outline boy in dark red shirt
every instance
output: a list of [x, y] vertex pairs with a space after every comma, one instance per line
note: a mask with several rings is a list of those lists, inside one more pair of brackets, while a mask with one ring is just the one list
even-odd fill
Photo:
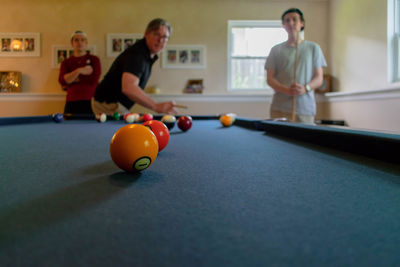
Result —
[[91, 103], [91, 99], [93, 96], [97, 86], [101, 72], [101, 65], [98, 57], [87, 53], [87, 35], [81, 31], [77, 31], [72, 34], [71, 41], [73, 49], [73, 54], [62, 62], [61, 64], [59, 76], [59, 83], [62, 85], [63, 89], [67, 91], [66, 103], [64, 113], [77, 114], [92, 114]]

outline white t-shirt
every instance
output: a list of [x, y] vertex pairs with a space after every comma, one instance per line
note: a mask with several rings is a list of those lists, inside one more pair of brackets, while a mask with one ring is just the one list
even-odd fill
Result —
[[[285, 42], [277, 45], [272, 48], [270, 53], [266, 60], [265, 69], [274, 69], [275, 71], [276, 79], [285, 86], [289, 87], [294, 81], [294, 69], [296, 49], [294, 46], [290, 46]], [[311, 81], [313, 77], [316, 68], [327, 66], [325, 58], [319, 45], [313, 42], [304, 40], [303, 42], [298, 45], [298, 50], [297, 54], [298, 58], [296, 77], [297, 82], [304, 85]], [[314, 91], [296, 97], [296, 114], [303, 115], [316, 115], [316, 106], [315, 102]], [[270, 110], [275, 110], [287, 113], [291, 113], [292, 103], [292, 97], [279, 92], [275, 92]]]

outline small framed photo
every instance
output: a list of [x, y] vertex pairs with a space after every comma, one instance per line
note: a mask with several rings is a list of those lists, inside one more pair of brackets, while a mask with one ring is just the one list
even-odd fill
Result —
[[21, 92], [22, 84], [22, 76], [21, 72], [17, 71], [1, 71], [0, 74], [0, 92], [7, 92], [5, 93], [12, 92]]
[[[59, 68], [60, 66], [62, 61], [67, 58], [73, 54], [73, 50], [71, 46], [72, 45], [53, 45], [52, 58], [52, 67], [55, 68]], [[97, 55], [96, 54], [96, 46], [94, 45], [88, 45], [87, 52], [86, 50], [87, 54]]]
[[188, 81], [184, 90], [184, 93], [202, 93], [204, 88], [203, 85], [203, 80], [201, 79], [198, 79], [194, 80], [188, 80]]
[[126, 49], [132, 45], [138, 40], [143, 38], [143, 34], [139, 34], [131, 33], [133, 34], [125, 33], [109, 33], [111, 34], [107, 34], [107, 57], [116, 57]]
[[0, 57], [40, 57], [40, 33], [0, 33]]
[[162, 68], [181, 69], [204, 69], [206, 66], [206, 47], [203, 45], [170, 45], [172, 46], [167, 46], [164, 50], [162, 54]]

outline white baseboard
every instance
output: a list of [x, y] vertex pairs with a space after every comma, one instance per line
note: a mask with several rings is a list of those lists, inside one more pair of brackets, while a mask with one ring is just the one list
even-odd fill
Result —
[[[166, 101], [173, 100], [177, 102], [222, 102], [226, 103], [235, 102], [254, 102], [271, 103], [273, 93], [267, 94], [257, 94], [253, 95], [245, 94], [154, 94], [150, 94], [150, 97], [157, 101]], [[400, 98], [400, 88], [387, 88], [385, 89], [380, 89], [363, 91], [341, 92], [332, 92], [324, 94], [316, 94], [316, 98], [317, 102], [326, 102], [359, 101], [383, 99], [387, 99]], [[37, 101], [65, 101], [66, 93], [0, 93], [0, 102], [14, 102]]]
[[271, 102], [272, 94], [266, 94], [250, 95], [244, 94], [240, 95], [232, 94], [171, 94], [161, 95], [153, 94], [155, 95], [150, 95], [154, 100], [159, 101], [166, 101], [173, 100], [177, 102], [226, 102], [261, 102], [266, 103]]
[[[271, 102], [272, 94], [259, 94], [255, 95], [241, 94], [242, 95], [234, 94], [149, 94], [150, 97], [157, 101], [168, 101], [173, 100], [177, 102], [222, 102], [226, 103], [233, 102], [260, 102], [267, 103]], [[65, 101], [66, 93], [0, 93], [0, 102], [14, 102], [37, 101]]]

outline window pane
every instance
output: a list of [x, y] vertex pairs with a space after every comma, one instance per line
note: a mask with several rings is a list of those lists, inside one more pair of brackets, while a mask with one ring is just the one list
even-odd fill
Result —
[[393, 58], [393, 63], [394, 80], [396, 81], [400, 81], [400, 34], [397, 34], [394, 38], [394, 45]]
[[264, 69], [265, 59], [231, 59], [231, 85], [232, 89], [267, 89], [266, 82], [266, 78]]
[[395, 1], [395, 11], [394, 15], [395, 13], [394, 24], [395, 22], [394, 28], [394, 32], [398, 34], [400, 34], [400, 14], [399, 16], [400, 10], [400, 0], [396, 0], [398, 1]]
[[228, 41], [228, 90], [238, 90], [242, 89], [247, 90], [257, 89], [266, 90], [271, 89], [267, 85], [264, 67], [266, 58], [269, 54], [272, 47], [279, 43], [283, 42], [287, 40], [287, 32], [282, 28], [280, 20], [266, 21], [261, 20], [247, 21], [228, 21], [228, 32], [229, 36]]
[[232, 30], [232, 47], [231, 56], [243, 56], [264, 57], [268, 55], [272, 47], [277, 44], [287, 39], [287, 34], [283, 28], [251, 27], [253, 28], [245, 27], [233, 27]]
[[396, 0], [394, 3], [394, 26], [393, 24], [394, 31], [393, 35], [394, 39], [393, 44], [394, 42], [392, 54], [393, 56], [393, 81], [400, 81], [400, 13], [400, 0]]

